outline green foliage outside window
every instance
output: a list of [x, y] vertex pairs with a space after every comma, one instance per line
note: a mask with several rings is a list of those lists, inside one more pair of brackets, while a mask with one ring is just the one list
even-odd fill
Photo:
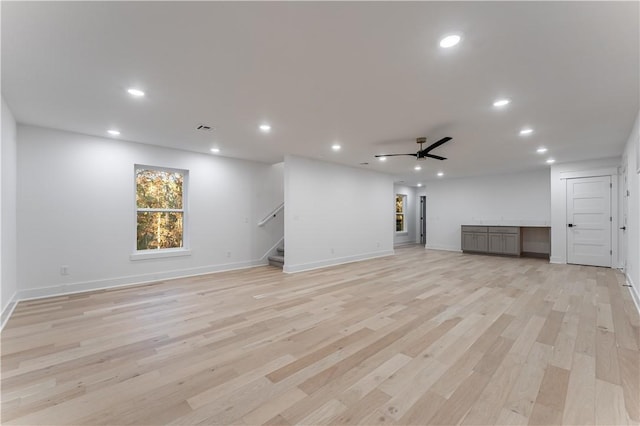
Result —
[[179, 248], [183, 246], [183, 222], [184, 218], [183, 199], [184, 174], [179, 172], [147, 169], [136, 169], [137, 236], [137, 250], [149, 250], [156, 249]]
[[396, 195], [395, 201], [396, 207], [396, 232], [405, 232], [405, 225], [404, 218], [405, 220], [404, 209], [404, 205], [405, 195]]

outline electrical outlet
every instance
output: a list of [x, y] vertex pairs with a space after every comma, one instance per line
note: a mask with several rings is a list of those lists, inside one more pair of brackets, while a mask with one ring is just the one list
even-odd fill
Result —
[[334, 255], [334, 248], [331, 248], [330, 250], [332, 255], [333, 253]]
[[69, 266], [67, 265], [61, 265], [60, 268], [60, 275], [69, 275]]
[[228, 251], [227, 251], [226, 255], [227, 253], [227, 258], [230, 258], [231, 257], [231, 253], [232, 252]]

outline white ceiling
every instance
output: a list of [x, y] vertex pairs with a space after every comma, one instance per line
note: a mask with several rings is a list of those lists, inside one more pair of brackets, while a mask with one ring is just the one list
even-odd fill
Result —
[[[500, 173], [548, 167], [544, 161], [551, 156], [559, 162], [619, 156], [639, 108], [640, 39], [639, 2], [495, 2], [320, 3], [108, 2], [2, 2], [2, 94], [19, 122], [107, 137], [106, 129], [119, 128], [121, 139], [206, 153], [215, 145], [221, 149], [220, 155], [278, 163], [288, 153], [391, 173], [411, 185], [433, 179], [436, 171], [443, 170], [446, 178]], [[449, 135], [454, 140], [432, 152], [449, 160], [424, 160], [420, 172], [413, 171], [414, 157], [396, 157], [382, 163], [372, 157], [376, 154], [417, 151], [417, 136], [427, 136], [430, 143]], [[453, 32], [463, 33], [462, 43], [447, 51], [437, 46], [441, 36]], [[144, 99], [132, 99], [125, 90], [133, 85], [146, 91]], [[499, 111], [491, 103], [502, 96], [513, 102]], [[199, 122], [216, 126], [213, 133], [196, 132]], [[267, 136], [256, 128], [265, 121], [274, 128]], [[517, 134], [526, 125], [536, 131], [525, 139]], [[539, 146], [549, 147], [548, 155], [535, 154]], [[336, 140], [344, 147], [338, 153], [330, 149]]]

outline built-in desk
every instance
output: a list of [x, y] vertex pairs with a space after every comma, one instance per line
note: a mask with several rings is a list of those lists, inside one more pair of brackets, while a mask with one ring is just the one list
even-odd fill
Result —
[[537, 225], [461, 225], [461, 247], [463, 252], [480, 253], [500, 255], [550, 258], [550, 227]]

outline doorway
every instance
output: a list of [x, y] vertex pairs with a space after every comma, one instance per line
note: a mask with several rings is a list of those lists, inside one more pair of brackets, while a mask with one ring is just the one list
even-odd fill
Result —
[[611, 211], [611, 176], [600, 176], [596, 177], [567, 179], [567, 262], [573, 264], [610, 267], [612, 262], [611, 235], [612, 220]]
[[426, 247], [426, 196], [420, 196], [420, 244]]

